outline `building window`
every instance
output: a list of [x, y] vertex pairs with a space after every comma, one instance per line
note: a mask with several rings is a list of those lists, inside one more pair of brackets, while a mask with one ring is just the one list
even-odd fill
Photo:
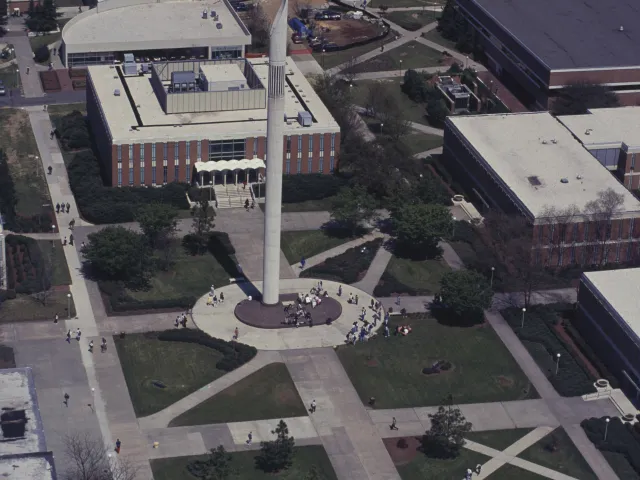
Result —
[[242, 56], [242, 46], [211, 46], [211, 59], [218, 60], [241, 58]]
[[558, 261], [557, 266], [559, 266], [559, 267], [563, 265], [563, 259], [564, 249], [562, 248], [560, 248], [558, 254]]
[[152, 161], [155, 162], [156, 158], [156, 145], [154, 142], [152, 145]]
[[309, 135], [309, 148], [308, 146], [309, 154], [311, 155], [313, 154], [314, 142], [314, 137], [313, 135]]
[[626, 255], [626, 260], [627, 262], [631, 261], [632, 253], [632, 243], [628, 243]]
[[594, 265], [598, 263], [599, 244], [595, 244], [593, 247], [593, 252], [591, 262]]
[[554, 238], [555, 228], [555, 224], [551, 224], [549, 228], [549, 235], [548, 242], [546, 243], [550, 244], [553, 242]]
[[335, 133], [332, 133], [331, 136], [331, 150], [335, 150]]
[[132, 186], [133, 186], [134, 182], [134, 171], [133, 167], [130, 167], [129, 170], [129, 185]]
[[537, 248], [535, 250], [535, 257], [534, 261], [535, 265], [539, 265], [540, 263], [540, 250], [541, 249]]
[[117, 173], [117, 184], [119, 187], [122, 186], [122, 164], [120, 163], [118, 164]]
[[631, 239], [633, 238], [634, 222], [635, 219], [633, 218], [632, 217], [629, 221], [629, 234], [628, 238]]
[[576, 262], [576, 248], [574, 245], [571, 249], [571, 264], [575, 264]]
[[133, 160], [133, 155], [134, 157], [133, 150], [133, 144], [130, 144], [129, 147], [129, 161], [132, 162]]
[[190, 184], [191, 166], [188, 162], [186, 165], [186, 176], [185, 174], [187, 184]]
[[298, 138], [298, 152], [301, 152], [302, 148], [302, 135], [298, 135], [297, 140]]
[[578, 232], [578, 225], [577, 223], [573, 223], [572, 226], [572, 233], [571, 240], [574, 244], [577, 240]]
[[213, 161], [241, 159], [247, 158], [245, 155], [246, 143], [245, 139], [238, 139], [232, 140], [209, 141], [209, 161]]
[[589, 240], [589, 230], [590, 222], [585, 222], [583, 223], [584, 227], [584, 242], [588, 242]]
[[163, 166], [163, 184], [166, 184], [167, 182], [168, 172], [168, 168], [165, 164], [165, 166]]
[[197, 142], [197, 160], [200, 161], [201, 161], [202, 155], [202, 143], [199, 139]]
[[287, 153], [291, 152], [291, 136], [287, 136], [286, 145], [286, 151]]
[[144, 168], [145, 162], [145, 144], [140, 144], [140, 184], [144, 186], [145, 180], [145, 172], [144, 174], [145, 166]]
[[155, 186], [156, 184], [156, 165], [154, 160], [152, 163], [152, 185]]
[[163, 159], [166, 161], [168, 158], [168, 143], [166, 142], [164, 143], [163, 144]]
[[[308, 160], [308, 173], [312, 173], [312, 159], [311, 156]], [[320, 158], [319, 163], [319, 172], [322, 172], [322, 158]]]
[[619, 220], [617, 221], [618, 231], [618, 239], [622, 239], [623, 237], [624, 220]]
[[543, 242], [544, 226], [545, 225], [539, 225], [538, 228], [538, 243], [542, 243]]
[[330, 172], [333, 172], [334, 170], [334, 162], [335, 158], [334, 155], [331, 155], [330, 158]]
[[636, 155], [634, 152], [631, 157], [631, 164], [630, 168], [633, 170], [635, 169], [635, 165]]
[[97, 65], [103, 64], [104, 65], [112, 65], [116, 59], [114, 52], [100, 52], [92, 53], [69, 53], [67, 56], [67, 64], [66, 66], [70, 68], [82, 66]]
[[258, 145], [258, 137], [254, 137], [253, 142], [253, 157], [257, 157]]
[[290, 174], [290, 158], [287, 158], [285, 164], [285, 172], [286, 174]]
[[621, 247], [621, 243], [617, 243], [616, 246], [616, 257], [615, 262], [618, 263], [620, 262], [620, 255]]
[[612, 231], [612, 221], [610, 220], [608, 220], [605, 227], [605, 238], [606, 240], [610, 240], [611, 239]]
[[174, 161], [176, 164], [179, 160], [178, 161], [179, 153], [179, 144], [178, 142], [174, 142]]
[[179, 181], [179, 165], [176, 163], [174, 166], [174, 181]]
[[324, 136], [320, 139], [319, 146], [319, 151], [321, 158], [324, 154], [324, 146], [325, 140]]
[[297, 172], [295, 173], [301, 174], [302, 172], [302, 158], [299, 156], [297, 159]]
[[188, 164], [190, 160], [190, 141], [187, 141], [185, 145], [186, 151], [186, 160]]
[[121, 163], [122, 161], [122, 145], [117, 145], [117, 159], [118, 163]]

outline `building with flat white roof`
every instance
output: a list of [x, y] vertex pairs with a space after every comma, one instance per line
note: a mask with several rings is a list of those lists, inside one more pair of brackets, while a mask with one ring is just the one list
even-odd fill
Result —
[[[560, 264], [622, 262], [633, 259], [637, 253], [635, 246], [640, 236], [640, 222], [634, 222], [640, 215], [640, 202], [601, 164], [586, 150], [562, 124], [547, 112], [534, 113], [461, 116], [447, 118], [444, 137], [444, 153], [446, 160], [457, 164], [464, 180], [477, 195], [486, 208], [496, 208], [509, 213], [522, 215], [532, 224], [534, 241], [546, 254], [550, 254], [547, 245], [561, 243], [572, 247], [558, 249], [553, 259], [547, 261]], [[612, 223], [605, 234], [622, 242], [613, 247], [601, 248], [599, 235], [605, 235], [593, 213], [584, 208], [587, 204], [597, 199], [599, 193], [610, 189], [621, 195], [622, 203], [611, 216]], [[559, 215], [570, 206], [575, 206], [576, 211], [569, 220]], [[567, 238], [557, 239], [558, 231], [571, 227]], [[572, 224], [555, 229], [558, 223]], [[599, 255], [605, 255], [605, 259], [598, 261]]]
[[188, 59], [217, 59], [243, 57], [245, 45], [251, 44], [251, 35], [227, 0], [106, 0], [98, 3], [97, 7], [86, 11], [71, 19], [63, 28], [60, 52], [63, 63], [69, 68], [122, 62], [124, 53], [133, 53], [138, 61], [143, 62]]
[[583, 145], [587, 150], [618, 177], [628, 189], [633, 190], [640, 188], [640, 171], [636, 171], [636, 157], [640, 152], [640, 107], [623, 107], [615, 108], [590, 109], [588, 113], [583, 115], [561, 116], [557, 118]]
[[[87, 98], [87, 112], [105, 170], [110, 173], [109, 182], [114, 186], [143, 185], [161, 185], [172, 181], [222, 184], [253, 181], [264, 168], [266, 153], [268, 58], [250, 59], [167, 62], [158, 63], [146, 74], [126, 75], [120, 65], [88, 67]], [[329, 173], [336, 169], [340, 138], [340, 128], [295, 63], [289, 58], [286, 65], [285, 105], [284, 129], [285, 133], [284, 174]], [[242, 89], [229, 84], [229, 80], [241, 81], [241, 76], [247, 87]], [[224, 71], [234, 72], [231, 76], [219, 75]]]
[[637, 314], [640, 310], [640, 268], [589, 272], [583, 273], [578, 293], [578, 306], [579, 318], [576, 326], [598, 355], [619, 380], [623, 389], [636, 401], [640, 399], [640, 318]]

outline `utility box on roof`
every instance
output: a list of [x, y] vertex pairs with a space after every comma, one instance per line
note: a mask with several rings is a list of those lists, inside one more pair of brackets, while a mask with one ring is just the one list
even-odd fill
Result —
[[310, 127], [312, 124], [313, 120], [311, 115], [310, 112], [306, 111], [300, 111], [298, 114], [298, 122], [301, 126], [306, 127]]

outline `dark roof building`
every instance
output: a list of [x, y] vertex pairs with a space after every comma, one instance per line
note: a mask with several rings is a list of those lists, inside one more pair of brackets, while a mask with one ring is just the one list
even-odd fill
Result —
[[640, 3], [634, 0], [535, 0], [457, 0], [460, 9], [479, 33], [479, 38], [485, 49], [492, 69], [514, 81], [529, 94], [531, 102], [546, 108], [549, 97], [553, 97], [554, 91], [566, 85], [581, 81], [609, 85], [617, 90], [623, 104], [635, 104], [640, 94], [628, 91], [640, 89], [640, 29]]

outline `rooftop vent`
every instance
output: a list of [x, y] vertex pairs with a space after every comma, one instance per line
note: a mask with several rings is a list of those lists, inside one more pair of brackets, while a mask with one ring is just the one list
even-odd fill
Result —
[[114, 96], [120, 96], [120, 89], [114, 89]]
[[300, 111], [298, 114], [298, 122], [301, 126], [306, 127], [310, 127], [312, 124], [312, 117], [310, 113], [311, 112], [304, 111]]
[[585, 131], [585, 135], [590, 135], [592, 131], [592, 129], [588, 129]]
[[542, 142], [541, 143], [546, 145], [548, 142], [546, 140], [542, 140]]
[[624, 27], [622, 25], [619, 27], [619, 31], [622, 32], [624, 31]]
[[583, 178], [582, 175], [578, 174], [576, 177], [577, 180], [581, 180]]
[[536, 176], [531, 176], [527, 177], [527, 179], [532, 186], [541, 186], [542, 184], [538, 177]]
[[217, 23], [216, 26], [217, 29], [222, 29], [223, 27], [222, 23]]
[[570, 183], [569, 182], [567, 178], [561, 178], [561, 183], [566, 184]]
[[203, 19], [207, 19], [208, 17], [208, 10], [206, 9], [204, 9], [202, 13], [202, 17]]
[[552, 145], [553, 144], [557, 144], [557, 140], [555, 138], [551, 140]]

